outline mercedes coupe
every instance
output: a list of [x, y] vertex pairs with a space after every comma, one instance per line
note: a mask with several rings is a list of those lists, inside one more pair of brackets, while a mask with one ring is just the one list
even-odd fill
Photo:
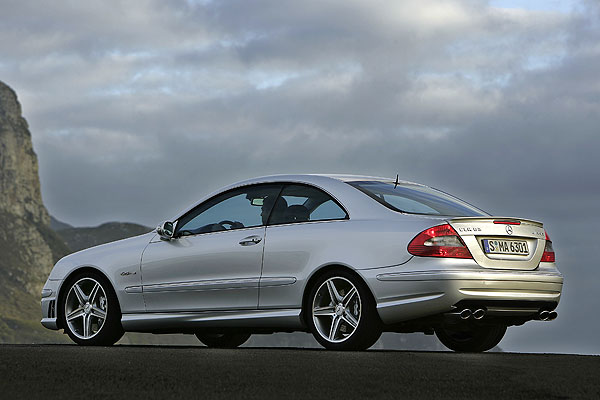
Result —
[[555, 252], [542, 223], [527, 219], [493, 216], [468, 203], [446, 193], [421, 184], [385, 178], [343, 175], [277, 175], [243, 181], [226, 187], [205, 197], [190, 209], [165, 222], [150, 233], [87, 249], [64, 257], [54, 267], [42, 291], [42, 325], [52, 330], [61, 329], [80, 345], [113, 345], [126, 332], [176, 333], [195, 334], [204, 345], [215, 347], [241, 346], [252, 334], [307, 331], [326, 349], [357, 350], [370, 348], [384, 332], [412, 332], [435, 333], [444, 346], [456, 351], [479, 352], [489, 350], [500, 342], [508, 328], [534, 320], [554, 320], [564, 280], [555, 264]]

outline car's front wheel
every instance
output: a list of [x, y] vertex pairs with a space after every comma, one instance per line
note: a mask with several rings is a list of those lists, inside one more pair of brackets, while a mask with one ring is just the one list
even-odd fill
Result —
[[507, 328], [505, 325], [488, 325], [466, 324], [457, 324], [451, 325], [449, 324], [436, 327], [435, 332], [439, 340], [449, 349], [459, 352], [481, 352], [489, 350], [498, 344], [504, 336]]
[[208, 347], [217, 348], [234, 348], [238, 347], [244, 343], [250, 338], [251, 334], [241, 333], [196, 333], [196, 337], [204, 344]]
[[348, 271], [341, 270], [337, 271], [331, 271], [319, 277], [311, 289], [305, 309], [307, 316], [307, 321], [315, 339], [325, 348], [333, 350], [363, 350], [369, 348], [377, 341], [381, 334], [381, 323], [376, 311], [375, 302], [368, 288], [363, 282]]
[[121, 313], [117, 298], [112, 287], [106, 278], [100, 274], [90, 271], [77, 274], [67, 282], [65, 288], [61, 292], [60, 304], [63, 310], [59, 313], [61, 325], [72, 340], [81, 345], [111, 345], [118, 341], [124, 333], [120, 321]]

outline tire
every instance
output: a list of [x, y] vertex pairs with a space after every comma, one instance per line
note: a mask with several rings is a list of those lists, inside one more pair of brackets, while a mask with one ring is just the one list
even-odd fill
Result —
[[310, 289], [304, 308], [307, 323], [315, 339], [325, 348], [331, 350], [364, 350], [372, 346], [381, 336], [381, 322], [376, 310], [375, 302], [370, 291], [364, 282], [353, 274], [345, 270], [332, 270], [321, 275]]
[[60, 307], [59, 315], [60, 325], [73, 341], [79, 345], [102, 346], [110, 346], [117, 342], [124, 334], [121, 324], [121, 312], [118, 300], [113, 288], [106, 278], [98, 272], [86, 271], [77, 274], [68, 279], [61, 291], [59, 302]]
[[238, 347], [244, 343], [250, 338], [251, 334], [241, 333], [225, 333], [221, 334], [201, 333], [196, 333], [196, 337], [204, 344], [208, 347], [213, 348], [234, 348]]
[[506, 325], [486, 325], [464, 324], [457, 324], [455, 325], [443, 325], [435, 329], [436, 337], [448, 348], [457, 352], [484, 352], [496, 346], [503, 338], [507, 329]]

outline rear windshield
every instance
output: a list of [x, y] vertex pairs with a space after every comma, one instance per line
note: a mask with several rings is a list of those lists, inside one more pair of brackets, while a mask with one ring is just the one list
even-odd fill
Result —
[[485, 212], [457, 198], [445, 193], [425, 186], [401, 182], [396, 185], [394, 182], [372, 181], [355, 181], [347, 183], [355, 187], [390, 209], [401, 212], [415, 214], [431, 215], [454, 216], [483, 216], [487, 215]]

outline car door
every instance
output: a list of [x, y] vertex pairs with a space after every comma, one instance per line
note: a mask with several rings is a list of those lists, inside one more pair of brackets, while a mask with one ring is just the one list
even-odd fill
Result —
[[147, 312], [174, 312], [245, 309], [256, 309], [258, 305], [258, 289], [262, 263], [266, 222], [275, 199], [281, 190], [281, 185], [264, 184], [244, 187], [228, 191], [216, 196], [194, 208], [177, 220], [173, 239], [166, 241], [156, 236], [145, 250], [142, 259], [142, 271], [143, 293]]
[[260, 295], [259, 308], [300, 308], [303, 293], [304, 281], [311, 273], [315, 266], [334, 260], [336, 255], [343, 254], [344, 243], [337, 238], [347, 230], [348, 214], [337, 200], [319, 188], [303, 184], [288, 184], [283, 189], [271, 213], [266, 230], [266, 240], [262, 273], [260, 284]]

